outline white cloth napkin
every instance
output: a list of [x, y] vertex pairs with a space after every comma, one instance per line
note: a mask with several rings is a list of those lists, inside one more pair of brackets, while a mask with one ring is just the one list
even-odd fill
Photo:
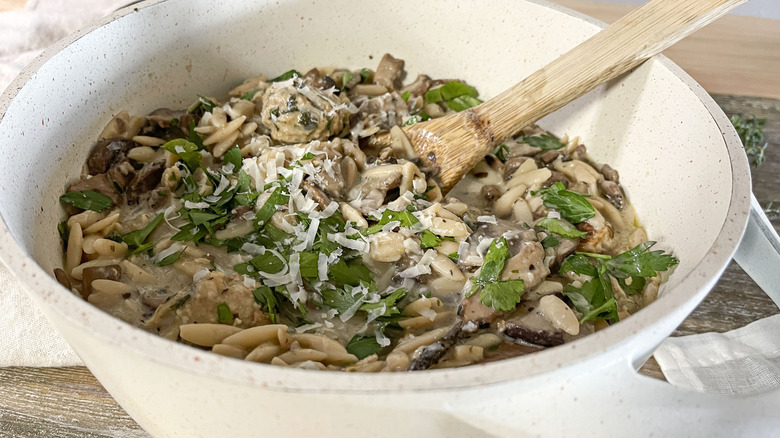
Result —
[[703, 392], [723, 394], [750, 394], [780, 388], [780, 315], [775, 315], [752, 323], [744, 327], [725, 333], [709, 333], [666, 339], [654, 353], [655, 357], [668, 381], [675, 385]]
[[[667, 339], [654, 354], [670, 383], [702, 391], [720, 393], [745, 393], [780, 387], [780, 314], [726, 334], [707, 334]], [[38, 55], [48, 45], [103, 16], [127, 2], [122, 0], [31, 0], [23, 10], [0, 13], [0, 89], [5, 89], [22, 68]], [[21, 289], [5, 267], [0, 264], [0, 323], [0, 366], [57, 366], [78, 365], [82, 362], [54, 330]]]

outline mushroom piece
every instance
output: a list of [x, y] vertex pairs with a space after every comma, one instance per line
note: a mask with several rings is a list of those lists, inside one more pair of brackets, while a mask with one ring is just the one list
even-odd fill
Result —
[[444, 336], [432, 344], [422, 348], [412, 359], [407, 369], [409, 371], [425, 370], [437, 364], [457, 343], [461, 339], [469, 335], [463, 329], [463, 322], [457, 322]]
[[401, 81], [404, 74], [404, 61], [400, 59], [395, 58], [389, 54], [385, 54], [378, 65], [374, 78], [374, 82], [384, 87], [389, 91], [397, 90], [401, 88]]
[[613, 181], [602, 178], [599, 178], [597, 182], [599, 189], [606, 198], [619, 210], [623, 210], [626, 206], [626, 202], [620, 188], [619, 184]]
[[125, 158], [128, 151], [141, 145], [129, 139], [119, 138], [109, 138], [96, 143], [91, 152], [87, 160], [87, 167], [90, 175], [95, 175], [105, 173], [115, 164], [119, 162]]
[[500, 323], [499, 325], [505, 335], [509, 337], [533, 344], [548, 347], [560, 345], [564, 343], [563, 331], [557, 329], [538, 311], [539, 301], [521, 303], [510, 318]]
[[360, 199], [363, 201], [360, 207], [361, 213], [367, 214], [371, 211], [378, 209], [384, 202], [388, 191], [399, 187], [403, 179], [403, 166], [399, 164], [390, 164], [377, 166], [367, 169], [363, 174], [364, 179], [360, 186]]
[[317, 68], [313, 68], [306, 73], [302, 78], [305, 82], [309, 84], [316, 89], [321, 90], [326, 90], [332, 88], [337, 88], [335, 81], [331, 77], [326, 75], [322, 75]]
[[328, 206], [331, 201], [328, 197], [313, 184], [307, 180], [302, 182], [302, 186], [306, 193], [311, 195], [311, 197], [317, 204], [317, 209], [321, 210]]
[[421, 74], [411, 83], [402, 88], [402, 93], [408, 92], [411, 97], [423, 96], [430, 88], [432, 84], [432, 80], [429, 76]]
[[179, 138], [188, 138], [190, 123], [196, 121], [194, 114], [189, 114], [185, 111], [181, 110], [174, 110], [166, 108], [159, 108], [150, 113], [146, 118], [147, 120], [146, 124], [141, 128], [140, 135], [156, 137], [168, 140]]
[[465, 321], [473, 322], [480, 328], [488, 327], [495, 321], [501, 317], [505, 312], [497, 310], [482, 303], [479, 298], [479, 294], [475, 294], [467, 298], [463, 299], [458, 308], [458, 315]]
[[502, 280], [522, 279], [526, 289], [530, 289], [539, 285], [550, 272], [549, 268], [544, 263], [545, 251], [542, 245], [537, 241], [523, 241], [519, 243], [519, 250], [507, 260], [501, 275]]
[[156, 161], [151, 163], [147, 163], [141, 170], [137, 172], [125, 191], [127, 202], [129, 204], [135, 204], [140, 198], [143, 195], [150, 192], [159, 185], [165, 168], [165, 161]]
[[116, 281], [120, 280], [122, 273], [121, 266], [114, 264], [110, 265], [84, 268], [82, 276], [82, 285], [81, 296], [86, 300], [92, 293], [92, 281], [99, 279], [106, 279]]

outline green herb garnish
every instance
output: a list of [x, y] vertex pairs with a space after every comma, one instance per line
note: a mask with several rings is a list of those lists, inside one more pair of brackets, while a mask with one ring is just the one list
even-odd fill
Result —
[[587, 236], [587, 233], [580, 231], [575, 227], [569, 223], [555, 218], [545, 218], [538, 221], [535, 225], [535, 227], [543, 228], [550, 232], [566, 238], [574, 239], [575, 238], [583, 238]]
[[492, 242], [485, 255], [483, 264], [477, 276], [472, 279], [474, 285], [467, 295], [467, 297], [479, 292], [480, 301], [485, 305], [501, 311], [510, 311], [519, 303], [524, 292], [524, 284], [522, 280], [506, 280], [500, 281], [501, 273], [510, 255], [507, 241], [503, 237]]
[[545, 206], [558, 210], [564, 218], [572, 223], [580, 223], [595, 216], [595, 209], [581, 194], [567, 190], [561, 182], [557, 182], [548, 188], [544, 188], [532, 194], [539, 194], [542, 198]]
[[106, 209], [110, 208], [113, 203], [111, 198], [103, 194], [93, 190], [85, 190], [83, 191], [75, 191], [66, 193], [60, 197], [60, 201], [74, 206], [75, 207], [84, 210], [89, 210], [99, 212], [105, 211]]
[[280, 82], [295, 78], [296, 77], [300, 77], [302, 76], [298, 71], [293, 69], [286, 72], [274, 78], [269, 80], [269, 82]]
[[379, 352], [382, 348], [377, 341], [375, 337], [362, 336], [362, 335], [357, 334], [347, 343], [346, 348], [348, 352], [356, 356], [360, 360], [371, 355]]
[[142, 252], [154, 245], [153, 243], [144, 244], [144, 243], [148, 237], [164, 219], [163, 214], [159, 214], [146, 225], [142, 228], [123, 235], [121, 236], [123, 241], [126, 243], [131, 250], [130, 255]]
[[766, 119], [759, 119], [753, 116], [748, 117], [741, 114], [731, 115], [730, 121], [734, 126], [747, 154], [751, 164], [756, 167], [763, 163], [765, 156], [765, 151], [768, 144], [765, 139], [763, 131], [767, 121]]
[[226, 302], [222, 302], [217, 306], [217, 310], [218, 322], [221, 324], [232, 324], [234, 320], [233, 314]]
[[553, 136], [549, 134], [543, 134], [539, 136], [525, 136], [519, 139], [518, 141], [543, 150], [556, 150], [561, 148], [566, 145]]
[[561, 273], [571, 272], [593, 278], [578, 288], [568, 284], [563, 292], [570, 299], [577, 310], [583, 314], [580, 323], [591, 320], [604, 319], [611, 323], [619, 320], [610, 276], [616, 278], [626, 294], [631, 295], [641, 292], [648, 278], [655, 277], [659, 271], [665, 271], [679, 263], [678, 259], [660, 250], [648, 251], [656, 242], [649, 241], [638, 245], [630, 250], [613, 257], [601, 254], [576, 253], [566, 258], [559, 269]]

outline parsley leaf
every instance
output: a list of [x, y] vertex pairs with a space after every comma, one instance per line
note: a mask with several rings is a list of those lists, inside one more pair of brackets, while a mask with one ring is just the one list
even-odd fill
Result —
[[420, 235], [420, 247], [424, 249], [430, 248], [434, 248], [440, 246], [442, 239], [438, 236], [429, 230], [425, 228]]
[[277, 187], [261, 208], [257, 211], [254, 223], [255, 229], [262, 229], [272, 216], [277, 210], [277, 206], [285, 204], [289, 201], [289, 195], [282, 193], [282, 187]]
[[172, 264], [178, 260], [184, 251], [185, 250], [180, 250], [182, 251], [175, 252], [165, 257], [156, 264], [159, 266], [167, 266]]
[[543, 134], [539, 136], [525, 136], [519, 139], [520, 142], [524, 143], [536, 148], [539, 148], [543, 150], [556, 150], [561, 148], [566, 145], [561, 142], [556, 138], [549, 134]]
[[194, 105], [189, 108], [187, 112], [190, 114], [194, 113], [200, 110], [202, 110], [201, 114], [206, 112], [210, 112], [217, 106], [214, 102], [204, 96], [198, 95], [198, 101]]
[[170, 141], [162, 145], [161, 148], [165, 149], [179, 157], [180, 160], [183, 161], [192, 174], [199, 166], [202, 158], [198, 145], [193, 142], [179, 138]]
[[370, 337], [357, 334], [347, 343], [346, 348], [348, 352], [356, 356], [360, 360], [371, 355], [379, 352], [382, 348], [373, 336]]
[[246, 100], [252, 101], [256, 93], [262, 90], [262, 87], [258, 87], [253, 89], [246, 92], [240, 96], [241, 99]]
[[217, 310], [218, 322], [221, 324], [232, 324], [234, 320], [233, 314], [226, 302], [222, 302], [217, 306]]
[[348, 263], [342, 259], [340, 260], [329, 268], [329, 278], [337, 284], [340, 285], [359, 286], [361, 283], [367, 286], [372, 285], [374, 283], [369, 270], [366, 266], [359, 262], [355, 261]]
[[233, 173], [234, 173], [240, 170], [242, 165], [242, 161], [241, 152], [238, 146], [234, 146], [234, 147], [227, 151], [223, 156], [223, 164], [233, 164]]
[[84, 210], [89, 210], [99, 212], [105, 211], [106, 209], [110, 208], [113, 203], [111, 198], [103, 194], [93, 190], [85, 190], [83, 191], [75, 191], [66, 193], [60, 197], [60, 201], [74, 206], [75, 207]]
[[547, 248], [558, 246], [561, 242], [552, 234], [550, 234], [541, 241], [542, 246], [546, 249]]
[[[361, 231], [360, 234], [364, 236], [368, 236], [380, 232], [384, 226], [391, 222], [396, 221], [400, 222], [400, 226], [405, 227], [411, 227], [420, 222], [410, 211], [406, 210], [397, 211], [386, 209], [383, 213], [381, 219], [375, 224]], [[356, 234], [347, 237], [354, 239], [360, 237]]]
[[583, 315], [580, 322], [602, 319], [612, 322], [618, 321], [617, 308], [610, 276], [616, 279], [625, 293], [631, 295], [641, 292], [646, 283], [645, 278], [655, 277], [659, 271], [665, 271], [680, 262], [677, 258], [660, 250], [648, 251], [656, 242], [649, 241], [638, 245], [630, 250], [613, 257], [601, 254], [577, 253], [566, 258], [559, 269], [561, 273], [571, 272], [580, 275], [586, 275], [592, 277], [579, 288], [567, 284], [563, 292], [571, 301], [577, 310]]
[[354, 75], [350, 72], [345, 72], [342, 77], [342, 83], [340, 88], [343, 90], [349, 83], [352, 79]]
[[577, 238], [583, 238], [587, 236], [587, 233], [580, 231], [570, 223], [553, 218], [545, 218], [538, 221], [534, 226], [545, 229], [551, 233], [554, 233], [563, 237], [572, 239]]
[[480, 301], [484, 304], [500, 311], [508, 311], [514, 309], [519, 302], [524, 291], [524, 281], [519, 279], [517, 280], [508, 280], [485, 284], [480, 293]]
[[277, 316], [279, 309], [279, 302], [274, 292], [269, 287], [264, 285], [252, 291], [252, 294], [256, 302], [261, 305], [268, 315], [272, 323], [277, 323]]
[[502, 162], [506, 162], [507, 160], [507, 154], [509, 151], [508, 145], [504, 144], [500, 144], [490, 153], [494, 155]]
[[375, 303], [365, 303], [360, 306], [360, 310], [367, 312], [379, 309], [383, 309], [383, 313], [378, 316], [383, 316], [388, 317], [401, 312], [397, 307], [397, 303], [406, 295], [406, 289], [400, 288], [390, 294], [384, 297]]
[[492, 242], [485, 255], [483, 264], [477, 276], [472, 279], [474, 286], [466, 295], [470, 296], [479, 291], [480, 301], [485, 305], [501, 311], [507, 311], [512, 309], [519, 303], [524, 292], [524, 280], [499, 280], [506, 262], [510, 256], [507, 240], [503, 237]]
[[548, 188], [544, 188], [534, 193], [541, 195], [545, 206], [558, 210], [564, 218], [572, 223], [580, 223], [595, 216], [595, 209], [583, 196], [575, 192], [567, 190], [562, 183], [557, 182]]
[[605, 262], [609, 269], [609, 273], [617, 278], [638, 277], [653, 277], [657, 275], [657, 271], [665, 271], [671, 267], [679, 263], [678, 259], [669, 254], [665, 254], [662, 250], [648, 251], [656, 242], [652, 241], [648, 241], [640, 244], [630, 250], [618, 255], [612, 259]]
[[300, 77], [302, 76], [298, 71], [293, 69], [286, 72], [274, 78], [269, 80], [269, 82], [280, 82], [295, 78], [296, 77]]
[[357, 300], [363, 297], [355, 297], [349, 292], [343, 289], [326, 289], [321, 292], [324, 304], [331, 308], [336, 309], [342, 315], [355, 304]]
[[493, 283], [499, 280], [501, 272], [506, 262], [509, 258], [509, 253], [508, 244], [505, 238], [503, 236], [498, 240], [493, 240], [484, 257], [484, 261], [479, 273], [473, 280], [476, 285], [483, 285]]
[[140, 229], [133, 231], [122, 236], [122, 240], [131, 248], [135, 248], [135, 250], [131, 250], [130, 255], [141, 252], [153, 246], [153, 243], [145, 245], [143, 244], [148, 237], [164, 219], [162, 212], [147, 224], [147, 225]]

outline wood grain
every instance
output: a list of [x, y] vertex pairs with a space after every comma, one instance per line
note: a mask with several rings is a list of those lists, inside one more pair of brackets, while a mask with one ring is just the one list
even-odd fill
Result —
[[[728, 15], [700, 30], [665, 51], [664, 54], [678, 64], [710, 93], [750, 96], [759, 96], [780, 99], [780, 26], [780, 20], [732, 15]], [[611, 23], [637, 6], [617, 4], [586, 0], [549, 0], [591, 16], [607, 23]]]
[[5, 11], [24, 8], [26, 0], [0, 0], [0, 12]]

